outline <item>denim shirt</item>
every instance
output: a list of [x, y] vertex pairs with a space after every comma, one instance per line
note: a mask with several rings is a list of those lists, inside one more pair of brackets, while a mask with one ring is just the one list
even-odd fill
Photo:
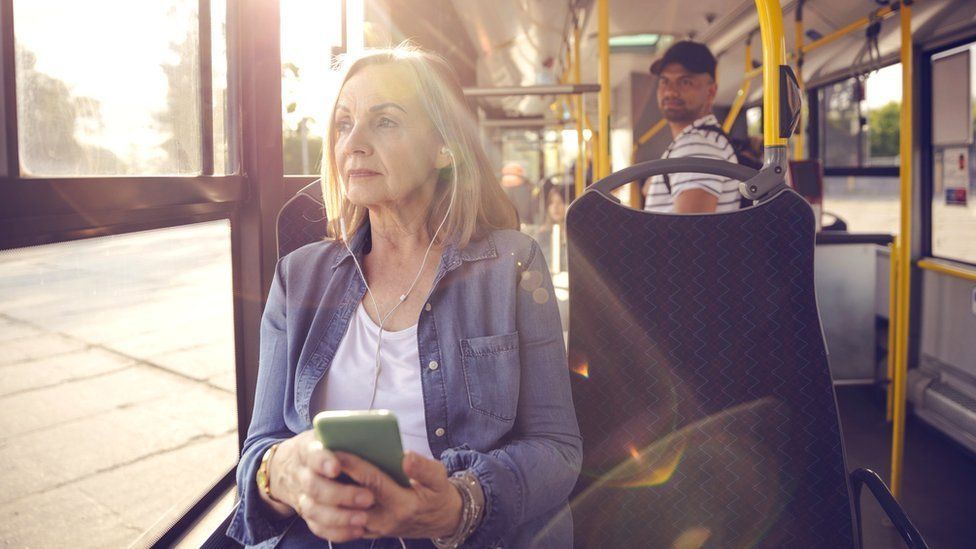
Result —
[[[466, 542], [465, 547], [571, 547], [572, 523], [567, 501], [581, 467], [581, 439], [571, 396], [567, 363], [557, 305], [548, 269], [536, 242], [518, 231], [499, 230], [462, 248], [446, 245], [430, 294], [418, 320], [418, 339], [423, 396], [429, 446], [451, 474], [466, 469], [476, 474], [487, 501], [481, 525]], [[227, 534], [245, 545], [299, 546], [324, 543], [313, 536], [301, 518], [277, 519], [261, 499], [255, 479], [263, 454], [272, 445], [311, 428], [310, 400], [314, 389], [326, 373], [366, 288], [348, 250], [340, 242], [326, 241], [309, 244], [279, 260], [261, 324], [260, 363], [253, 415], [236, 474], [240, 499]], [[366, 224], [350, 240], [350, 247], [360, 258], [370, 231]], [[396, 539], [364, 546], [401, 547]]]

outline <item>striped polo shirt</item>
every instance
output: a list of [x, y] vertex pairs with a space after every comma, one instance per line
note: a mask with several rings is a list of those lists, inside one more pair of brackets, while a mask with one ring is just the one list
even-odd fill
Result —
[[[689, 189], [700, 189], [718, 197], [717, 212], [733, 211], [739, 208], [740, 195], [738, 189], [738, 181], [717, 175], [689, 173], [669, 173], [670, 192], [663, 175], [651, 176], [649, 191], [646, 197], [644, 209], [653, 212], [673, 212], [674, 197]], [[698, 157], [716, 159], [736, 163], [737, 159], [734, 149], [726, 137], [713, 129], [701, 128], [705, 126], [721, 127], [713, 113], [696, 120], [679, 133], [665, 151], [661, 158]]]

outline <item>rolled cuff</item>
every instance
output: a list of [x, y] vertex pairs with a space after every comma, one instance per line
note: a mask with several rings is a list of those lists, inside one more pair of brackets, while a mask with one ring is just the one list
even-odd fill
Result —
[[517, 474], [500, 460], [491, 456], [470, 450], [461, 450], [449, 449], [442, 454], [441, 459], [450, 475], [466, 469], [476, 476], [484, 494], [485, 506], [480, 526], [466, 539], [465, 547], [497, 547], [514, 538], [521, 514], [522, 490]]
[[286, 531], [296, 516], [280, 518], [273, 512], [261, 498], [256, 481], [257, 470], [265, 451], [272, 445], [286, 439], [269, 439], [249, 447], [242, 456], [237, 468], [237, 482], [239, 501], [228, 529], [226, 535], [244, 545], [250, 546], [272, 540], [272, 547]]

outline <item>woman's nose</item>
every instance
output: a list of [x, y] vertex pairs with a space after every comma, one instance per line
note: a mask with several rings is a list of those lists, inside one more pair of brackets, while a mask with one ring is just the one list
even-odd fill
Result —
[[344, 152], [348, 155], [368, 155], [372, 150], [370, 143], [363, 129], [358, 123], [350, 129], [350, 130], [343, 144]]

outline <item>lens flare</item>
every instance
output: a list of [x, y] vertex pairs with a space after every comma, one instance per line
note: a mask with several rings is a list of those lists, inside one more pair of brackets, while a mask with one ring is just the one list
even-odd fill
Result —
[[641, 448], [638, 425], [619, 425], [620, 431], [632, 433], [616, 445], [619, 462], [572, 498], [570, 505], [578, 547], [699, 547], [704, 545], [720, 547], [750, 547], [761, 543], [779, 521], [794, 492], [796, 479], [791, 468], [787, 448], [792, 425], [790, 403], [771, 398], [763, 398], [729, 407], [701, 418]]

